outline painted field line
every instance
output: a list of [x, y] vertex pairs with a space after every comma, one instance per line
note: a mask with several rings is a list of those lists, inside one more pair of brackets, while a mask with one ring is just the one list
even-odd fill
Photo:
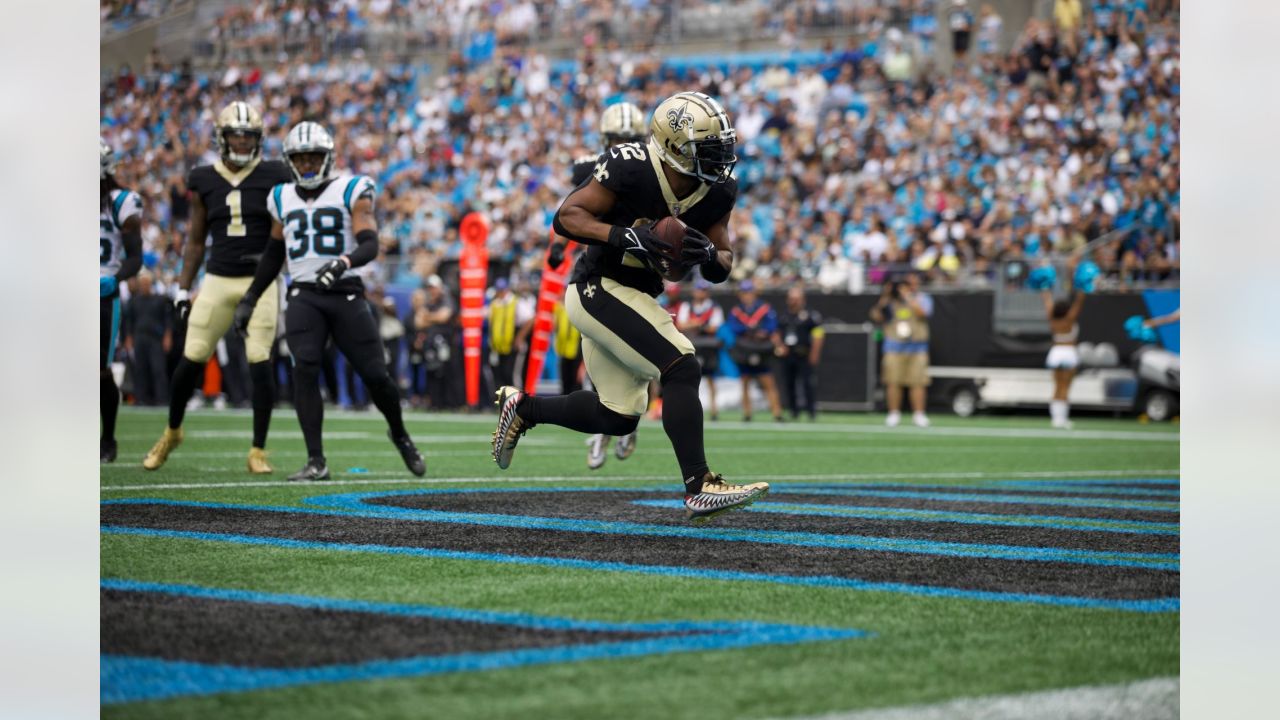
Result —
[[1154, 511], [1159, 512], [1178, 512], [1181, 504], [1176, 501], [1134, 500], [1117, 500], [1104, 497], [1090, 498], [1047, 496], [986, 494], [963, 492], [964, 488], [958, 488], [961, 492], [900, 490], [884, 490], [851, 486], [847, 488], [788, 488], [789, 492], [806, 495], [919, 499], [943, 502], [960, 502], [998, 504], [1060, 506]]
[[939, 598], [1041, 604], [1138, 612], [1177, 612], [1180, 607], [1180, 599], [1176, 597], [1130, 600], [973, 590], [910, 584], [878, 582], [831, 576], [795, 576], [657, 565], [647, 565], [553, 557], [529, 556], [385, 545], [325, 542], [245, 535], [103, 525], [100, 530], [104, 534], [182, 539], [307, 550], [380, 554], [597, 571], [611, 571], [712, 580], [763, 582], [791, 585], [888, 592]]
[[[762, 500], [742, 510], [748, 513], [845, 517], [862, 519], [931, 522], [1016, 527], [1030, 527], [1097, 532], [1174, 535], [1179, 534], [1179, 523], [1171, 523], [1058, 516], [993, 514], [836, 505], [798, 504]], [[636, 500], [635, 504], [675, 509], [683, 508], [683, 502], [678, 499]]]
[[967, 698], [928, 705], [919, 705], [812, 716], [805, 720], [1177, 720], [1180, 711], [1178, 678], [1157, 678], [1120, 685], [1083, 687], [1007, 695]]
[[[752, 475], [734, 476], [733, 480], [754, 481], [849, 481], [899, 479], [970, 479], [981, 480], [1005, 478], [1141, 477], [1156, 475], [1177, 475], [1181, 472], [1176, 469], [1154, 470], [1086, 470], [1051, 472], [1030, 472], [882, 473], [823, 474], [801, 475]], [[642, 482], [665, 481], [674, 485], [679, 481], [670, 475], [636, 475], [590, 476], [583, 474], [559, 476], [483, 476], [432, 478], [407, 478], [402, 475], [390, 476], [373, 476], [306, 483], [305, 487], [322, 487], [383, 484], [388, 485], [424, 485], [456, 483], [587, 482]], [[266, 487], [301, 487], [298, 482], [282, 481], [247, 481], [206, 483], [161, 483], [126, 485], [101, 485], [100, 490], [104, 492], [179, 489], [204, 489]]]

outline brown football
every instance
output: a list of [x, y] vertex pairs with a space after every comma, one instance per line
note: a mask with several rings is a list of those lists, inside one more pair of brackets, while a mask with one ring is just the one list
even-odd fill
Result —
[[665, 280], [676, 282], [684, 279], [689, 270], [680, 262], [685, 234], [685, 223], [675, 217], [670, 216], [661, 219], [654, 224], [653, 230], [659, 239], [671, 246], [671, 250], [658, 259], [658, 270]]

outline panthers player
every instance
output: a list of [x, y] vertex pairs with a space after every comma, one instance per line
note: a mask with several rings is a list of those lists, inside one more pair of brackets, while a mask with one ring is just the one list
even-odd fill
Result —
[[[698, 521], [751, 504], [769, 490], [767, 482], [733, 486], [709, 470], [704, 451], [701, 404], [697, 393], [701, 375], [691, 342], [675, 328], [670, 315], [656, 301], [664, 286], [657, 268], [677, 263], [687, 268], [697, 266], [706, 280], [722, 283], [728, 276], [733, 260], [727, 226], [738, 191], [734, 176], [736, 132], [719, 102], [699, 92], [682, 92], [664, 100], [651, 117], [649, 142], [616, 145], [600, 156], [591, 179], [568, 195], [554, 219], [554, 232], [588, 246], [576, 264], [564, 299], [571, 319], [582, 333], [584, 361], [597, 389], [553, 397], [534, 397], [509, 386], [498, 389], [499, 421], [493, 437], [493, 457], [500, 468], [508, 468], [521, 435], [541, 422], [587, 432], [622, 436], [633, 431], [646, 408], [648, 380], [660, 380], [664, 398], [663, 426], [673, 446], [685, 486], [684, 504], [689, 518]], [[667, 216], [679, 217], [688, 227], [679, 254], [653, 231], [653, 222]]]
[[[220, 158], [215, 164], [193, 168], [187, 180], [191, 200], [191, 219], [175, 303], [179, 321], [188, 323], [183, 355], [172, 377], [168, 426], [142, 462], [145, 470], [159, 469], [183, 439], [182, 425], [186, 408], [204, 366], [231, 325], [233, 310], [249, 285], [271, 229], [266, 199], [272, 187], [291, 179], [284, 162], [262, 160], [263, 123], [258, 111], [240, 100], [227, 105], [218, 115], [214, 135]], [[266, 457], [265, 444], [276, 392], [269, 353], [274, 343], [279, 299], [273, 287], [253, 318], [246, 346], [253, 389], [253, 438], [246, 465], [251, 473], [266, 474], [273, 471]], [[199, 293], [192, 303], [191, 290], [204, 257], [207, 237], [212, 237], [207, 270]]]
[[[625, 102], [609, 105], [601, 115], [599, 128], [604, 152], [616, 145], [643, 141], [646, 133], [644, 114], [638, 106]], [[588, 451], [587, 464], [590, 469], [598, 469], [605, 463], [611, 437], [603, 434], [595, 434], [587, 440]], [[572, 167], [572, 185], [576, 188], [590, 178], [598, 160], [599, 155], [587, 155], [576, 159]], [[619, 438], [615, 450], [618, 460], [625, 460], [634, 453], [637, 433], [633, 432]], [[563, 262], [566, 240], [553, 234], [549, 260], [554, 268]]]
[[119, 285], [139, 272], [142, 266], [140, 230], [141, 226], [142, 204], [138, 194], [120, 186], [115, 179], [116, 159], [111, 148], [100, 137], [100, 410], [102, 425], [100, 444], [100, 460], [104, 463], [114, 462], [117, 455], [115, 427], [120, 399], [119, 391], [110, 368], [119, 332], [121, 314]]
[[322, 441], [323, 406], [319, 384], [325, 348], [331, 337], [364, 382], [372, 400], [388, 421], [390, 437], [410, 471], [419, 477], [426, 473], [425, 462], [403, 425], [399, 390], [386, 368], [383, 344], [359, 275], [349, 271], [373, 261], [379, 252], [374, 214], [375, 183], [366, 176], [331, 175], [335, 145], [329, 133], [316, 122], [301, 122], [290, 131], [284, 143], [284, 156], [294, 181], [274, 187], [267, 205], [272, 218], [271, 235], [251, 285], [235, 309], [235, 327], [243, 334], [252, 332], [254, 320], [264, 304], [274, 307], [274, 294], [269, 291], [287, 257], [290, 280], [286, 313], [286, 337], [294, 363], [295, 406], [309, 457], [302, 469], [288, 478], [295, 481], [322, 480], [329, 477]]

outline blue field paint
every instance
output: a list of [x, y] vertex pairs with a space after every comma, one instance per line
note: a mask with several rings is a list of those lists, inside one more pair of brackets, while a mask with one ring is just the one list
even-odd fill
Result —
[[1170, 612], [1179, 610], [1180, 601], [1177, 597], [1128, 600], [985, 591], [895, 583], [875, 582], [830, 576], [792, 576], [655, 565], [643, 565], [562, 558], [529, 556], [393, 546], [333, 543], [241, 535], [126, 527], [105, 525], [100, 529], [104, 534], [196, 540], [296, 549], [367, 553], [550, 567], [560, 569], [624, 572], [714, 580], [762, 582], [803, 586], [886, 592], [936, 598], [1041, 604], [1057, 606], [1139, 612]]
[[1178, 554], [1083, 550], [1066, 548], [961, 543], [890, 537], [661, 525], [573, 518], [556, 518], [456, 512], [366, 505], [364, 499], [383, 496], [381, 492], [349, 493], [312, 499], [339, 509], [335, 510], [188, 501], [133, 499], [107, 501], [103, 504], [155, 504], [182, 507], [194, 507], [387, 519], [614, 535], [692, 538], [725, 542], [744, 542], [868, 551], [888, 552], [999, 560], [1053, 562], [1177, 571], [1179, 567]]
[[868, 637], [868, 633], [855, 629], [812, 627], [754, 622], [730, 622], [608, 623], [447, 607], [409, 605], [183, 585], [149, 583], [117, 579], [102, 580], [103, 588], [217, 599], [227, 601], [464, 620], [531, 627], [593, 631], [610, 630], [681, 633], [673, 635], [632, 640], [490, 652], [404, 658], [302, 668], [256, 668], [103, 654], [100, 661], [100, 702], [105, 705], [185, 696], [261, 690], [308, 684], [416, 677], [438, 674], [495, 670], [533, 665], [684, 652], [714, 651], [763, 645], [842, 640]]
[[935, 491], [883, 490], [853, 486], [836, 488], [826, 487], [787, 487], [786, 492], [799, 494], [914, 499], [919, 499], [944, 502], [969, 502], [995, 504], [1027, 504], [1034, 505], [1137, 510], [1156, 512], [1179, 512], [1179, 502], [1136, 500], [1111, 500], [1104, 498], [1081, 498]]
[[1142, 496], [1156, 498], [1164, 498], [1170, 501], [1177, 501], [1180, 497], [1180, 489], [1131, 488], [1110, 486], [1084, 486], [1073, 483], [1040, 483], [1010, 482], [1006, 481], [992, 487], [1000, 489], [1004, 488], [1021, 490], [1055, 492], [1069, 492], [1087, 496], [1092, 495], [1123, 495]]
[[[1167, 523], [1079, 517], [972, 513], [875, 507], [759, 501], [743, 510], [755, 513], [846, 517], [861, 519], [929, 522], [1018, 527], [1037, 527], [1061, 530], [1139, 534], [1178, 535], [1179, 523]], [[675, 509], [684, 507], [681, 500], [635, 500], [634, 504]]]

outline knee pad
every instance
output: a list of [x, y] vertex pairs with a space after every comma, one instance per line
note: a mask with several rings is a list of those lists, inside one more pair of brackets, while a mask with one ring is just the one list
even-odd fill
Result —
[[694, 355], [684, 354], [663, 371], [660, 381], [663, 386], [678, 384], [690, 385], [695, 388], [699, 386], [702, 375], [701, 368]]
[[201, 338], [193, 338], [189, 334], [184, 347], [183, 356], [188, 360], [196, 364], [201, 365], [208, 361], [213, 354], [214, 348], [209, 342]]
[[265, 363], [270, 359], [271, 345], [271, 341], [266, 341], [261, 337], [255, 337], [255, 334], [251, 332], [250, 336], [246, 339], [245, 346], [247, 360], [252, 365], [254, 364]]

